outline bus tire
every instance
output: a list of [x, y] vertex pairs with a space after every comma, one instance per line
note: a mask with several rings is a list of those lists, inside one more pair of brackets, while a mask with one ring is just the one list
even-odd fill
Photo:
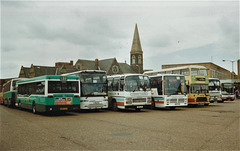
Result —
[[141, 110], [141, 108], [135, 108], [135, 111], [140, 112]]
[[35, 115], [37, 112], [35, 102], [33, 102], [32, 107], [32, 111]]
[[22, 108], [21, 105], [21, 101], [19, 99], [18, 103], [18, 107], [21, 111]]
[[114, 100], [113, 99], [112, 106], [112, 110], [116, 112], [117, 110], [118, 112], [117, 102]]
[[7, 107], [10, 108], [11, 106], [11, 100], [9, 98], [7, 101]]
[[155, 109], [155, 100], [153, 99], [152, 98], [151, 109]]

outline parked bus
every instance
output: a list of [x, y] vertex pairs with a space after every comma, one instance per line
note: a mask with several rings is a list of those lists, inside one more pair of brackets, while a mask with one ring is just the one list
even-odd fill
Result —
[[116, 111], [119, 109], [127, 109], [131, 108], [137, 110], [135, 111], [139, 111], [142, 109], [148, 107], [146, 106], [151, 106], [151, 94], [149, 77], [142, 74], [125, 74], [121, 75], [118, 75], [108, 76], [108, 86], [109, 106], [112, 110]]
[[3, 92], [1, 90], [0, 95], [0, 104], [3, 105]]
[[75, 76], [66, 76], [46, 75], [48, 76], [43, 76], [17, 81], [18, 88], [17, 99], [17, 106], [20, 108], [28, 109], [32, 110], [33, 113], [41, 112], [62, 111], [68, 111], [77, 110], [79, 109], [80, 101], [80, 90], [79, 77]]
[[10, 80], [6, 83], [3, 86], [3, 91], [2, 89], [3, 95], [3, 104], [8, 106], [9, 107], [14, 107], [15, 105], [16, 99], [17, 101], [17, 97], [16, 93], [17, 93], [16, 87], [16, 83], [18, 80], [22, 80], [20, 79], [14, 79]]
[[149, 71], [144, 73], [148, 75], [165, 74], [181, 74], [185, 76], [186, 83], [188, 96], [188, 105], [209, 105], [210, 101], [210, 98], [208, 86], [209, 82], [207, 74], [207, 68], [203, 67], [205, 66], [192, 65], [188, 65], [190, 66], [185, 66], [173, 68], [170, 68], [157, 71]]
[[234, 90], [234, 86], [233, 82], [223, 81], [221, 81], [221, 88], [222, 100], [223, 102], [228, 100], [233, 101], [235, 99]]
[[151, 89], [152, 95], [152, 108], [166, 108], [175, 109], [175, 107], [186, 106], [188, 105], [187, 89], [186, 88], [185, 82], [185, 78], [183, 75], [171, 74], [160, 74], [153, 76], [149, 76], [150, 78]]
[[82, 70], [84, 71], [80, 71], [64, 74], [62, 75], [73, 75], [78, 76], [80, 77], [81, 95], [81, 100], [80, 109], [104, 109], [108, 108], [107, 80], [107, 76], [105, 71], [99, 70]]
[[221, 92], [221, 87], [220, 80], [217, 78], [209, 78], [209, 85], [210, 101], [211, 103], [216, 102], [214, 101], [220, 102], [222, 101]]

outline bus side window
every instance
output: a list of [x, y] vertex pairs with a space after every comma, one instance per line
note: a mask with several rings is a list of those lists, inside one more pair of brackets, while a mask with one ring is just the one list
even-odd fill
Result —
[[124, 89], [124, 84], [125, 86], [124, 82], [124, 78], [122, 77], [120, 80], [120, 91], [123, 91]]
[[160, 79], [158, 79], [157, 84], [158, 93], [159, 95], [163, 95], [162, 88], [162, 80]]
[[113, 91], [118, 91], [119, 89], [119, 84], [120, 78], [114, 78], [113, 81]]
[[113, 89], [112, 90], [113, 84], [112, 82], [114, 81], [112, 79], [108, 79], [108, 90], [112, 91]]

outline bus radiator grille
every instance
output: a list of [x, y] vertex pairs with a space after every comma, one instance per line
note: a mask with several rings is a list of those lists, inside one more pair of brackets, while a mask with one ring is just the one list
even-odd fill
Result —
[[184, 99], [182, 98], [178, 100], [178, 103], [184, 103]]
[[133, 103], [146, 102], [146, 99], [140, 98], [142, 99], [133, 99]]
[[170, 103], [177, 103], [177, 99], [170, 99]]

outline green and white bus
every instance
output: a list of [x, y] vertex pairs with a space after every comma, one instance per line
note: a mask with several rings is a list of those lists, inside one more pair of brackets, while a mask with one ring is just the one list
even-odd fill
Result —
[[22, 79], [13, 79], [9, 81], [3, 85], [3, 104], [8, 106], [9, 107], [14, 107], [15, 105], [15, 103], [17, 99], [17, 94], [16, 96], [17, 91], [16, 86], [16, 81], [20, 80]]
[[33, 113], [41, 112], [62, 111], [67, 111], [78, 110], [80, 105], [80, 88], [79, 77], [75, 76], [65, 76], [49, 75], [45, 75], [47, 76], [43, 76], [17, 81], [17, 87], [18, 85], [17, 94], [17, 105], [19, 108], [23, 108], [32, 110]]

